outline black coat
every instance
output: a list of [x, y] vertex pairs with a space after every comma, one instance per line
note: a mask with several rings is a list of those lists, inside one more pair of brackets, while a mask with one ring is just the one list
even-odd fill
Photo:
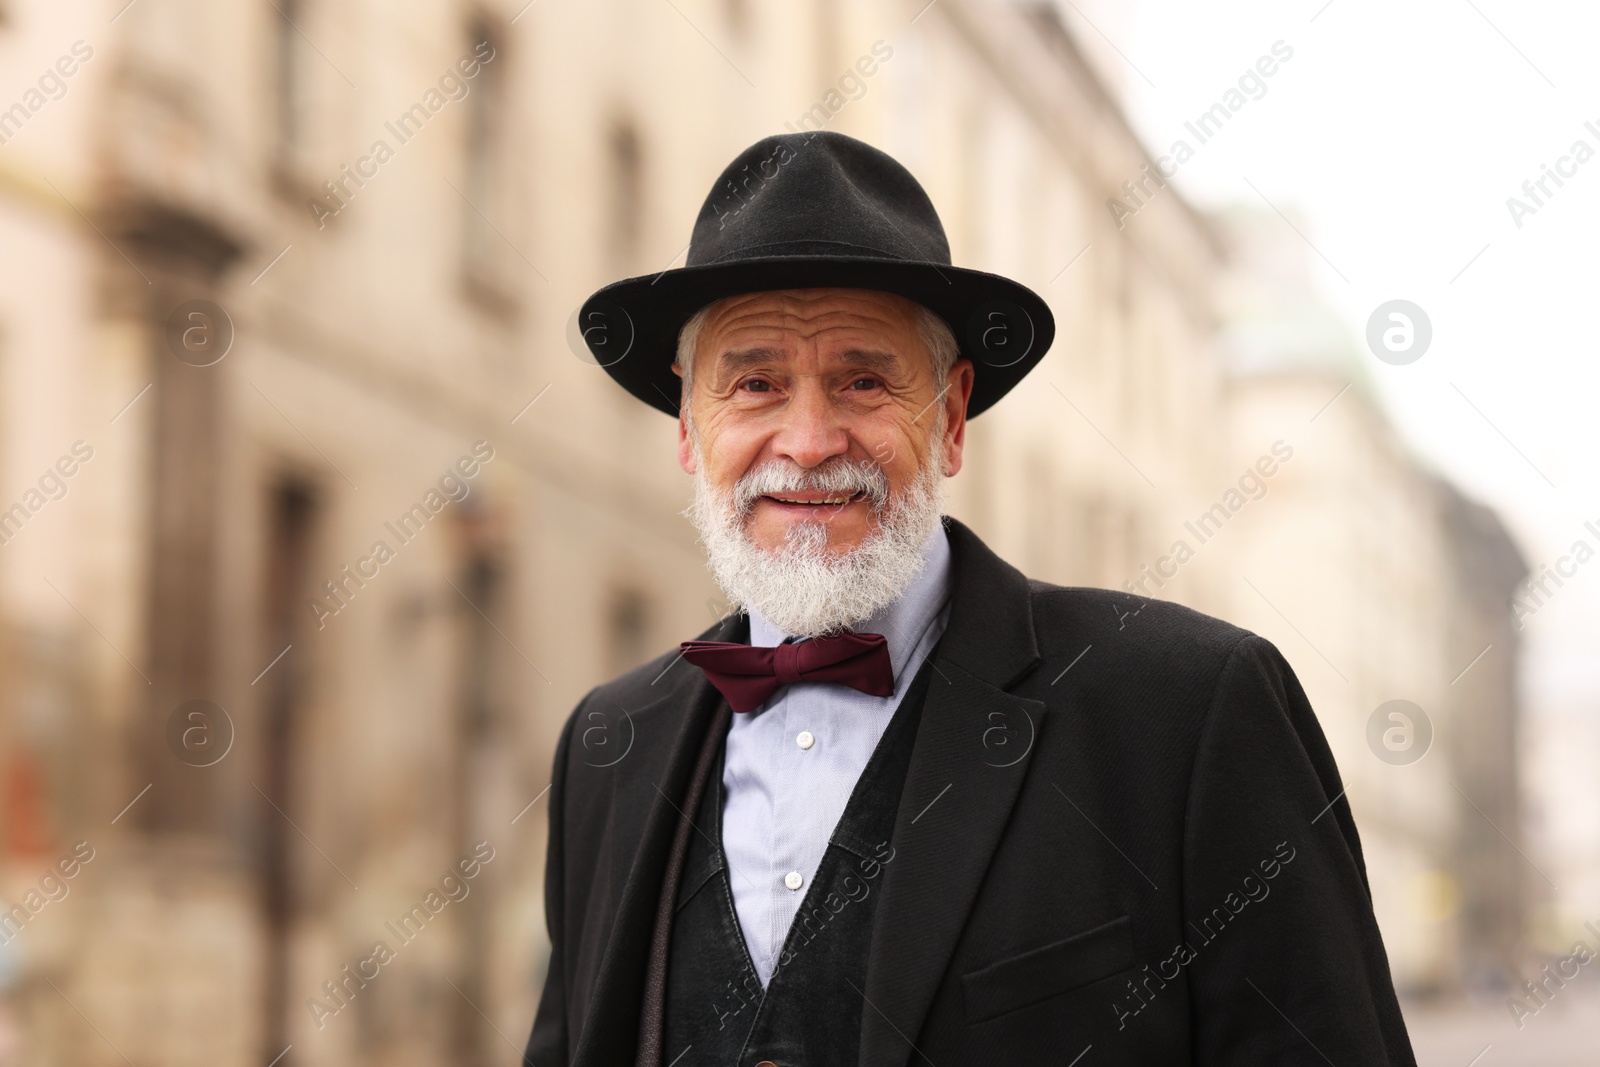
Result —
[[[1026, 579], [959, 523], [946, 519], [952, 550], [953, 596], [899, 809], [870, 946], [859, 1067], [1133, 1065], [1414, 1064], [1375, 920], [1358, 837], [1331, 752], [1291, 667], [1264, 638], [1179, 606], [1104, 590], [1058, 587]], [[526, 1059], [538, 1066], [627, 1067], [633, 1063], [648, 947], [663, 870], [695, 754], [719, 698], [700, 672], [669, 654], [590, 692], [569, 719], [554, 757], [545, 908], [553, 952]], [[747, 620], [734, 615], [703, 636], [744, 640]]]

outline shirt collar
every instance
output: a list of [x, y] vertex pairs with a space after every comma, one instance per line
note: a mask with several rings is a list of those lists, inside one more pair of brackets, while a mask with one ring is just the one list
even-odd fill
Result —
[[[939, 521], [921, 548], [925, 564], [900, 598], [873, 615], [859, 628], [860, 632], [881, 634], [885, 636], [895, 678], [899, 679], [906, 664], [922, 636], [948, 599], [950, 590], [950, 547], [943, 523]], [[791, 635], [770, 622], [755, 609], [748, 607], [750, 642], [753, 646], [770, 647], [778, 645]]]

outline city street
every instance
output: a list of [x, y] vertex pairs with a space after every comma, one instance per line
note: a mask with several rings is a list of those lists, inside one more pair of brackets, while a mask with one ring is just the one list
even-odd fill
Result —
[[1600, 981], [1585, 972], [1561, 989], [1549, 1005], [1534, 1015], [1523, 1019], [1519, 1030], [1504, 999], [1468, 1001], [1438, 1006], [1403, 1005], [1419, 1067], [1593, 1067], [1600, 1062]]

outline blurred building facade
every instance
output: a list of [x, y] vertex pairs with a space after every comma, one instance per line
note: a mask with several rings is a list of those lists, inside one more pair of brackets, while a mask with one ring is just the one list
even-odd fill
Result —
[[[542, 979], [543, 794], [557, 728], [589, 686], [701, 630], [725, 610], [694, 545], [670, 422], [623, 394], [573, 344], [573, 310], [600, 283], [673, 266], [709, 183], [739, 148], [780, 129], [836, 129], [873, 141], [908, 164], [941, 210], [957, 262], [1018, 277], [1052, 302], [1057, 345], [1024, 386], [971, 428], [967, 470], [950, 485], [950, 509], [1030, 575], [1179, 599], [1272, 636], [1301, 672], [1349, 782], [1398, 976], [1443, 985], [1461, 971], [1464, 913], [1515, 930], [1508, 889], [1460, 903], [1467, 834], [1451, 780], [1514, 834], [1516, 788], [1496, 743], [1459, 755], [1478, 778], [1450, 778], [1440, 758], [1395, 768], [1366, 751], [1366, 717], [1381, 701], [1404, 696], [1429, 710], [1438, 740], [1471, 715], [1514, 738], [1511, 704], [1453, 705], [1451, 679], [1479, 638], [1494, 646], [1471, 671], [1509, 681], [1515, 642], [1498, 640], [1493, 605], [1470, 599], [1481, 567], [1516, 570], [1490, 519], [1457, 500], [1442, 526], [1440, 498], [1357, 390], [1301, 425], [1351, 374], [1238, 375], [1218, 355], [1223, 231], [1149, 176], [1150, 159], [1050, 8], [969, 0], [539, 4], [421, 0], [402, 7], [310, 0], [241, 5], [145, 0], [82, 7], [15, 0], [0, 5], [0, 116], [0, 606], [1, 888], [22, 913], [0, 951], [0, 1064], [483, 1064], [516, 1062]], [[1293, 449], [1253, 502], [1164, 585], [1162, 557], [1281, 439]], [[624, 758], [632, 736], [621, 708], [584, 728], [595, 762]], [[1147, 203], [1119, 225], [1105, 201], [1131, 184]], [[1280, 623], [1317, 624], [1315, 652]]]
[[1338, 760], [1363, 840], [1374, 898], [1398, 988], [1432, 996], [1464, 988], [1503, 988], [1525, 963], [1527, 916], [1541, 877], [1522, 853], [1518, 747], [1520, 639], [1507, 604], [1527, 569], [1500, 518], [1427, 470], [1400, 441], [1380, 408], [1361, 352], [1311, 282], [1312, 251], [1297, 232], [1268, 209], [1235, 209], [1216, 220], [1228, 243], [1229, 270], [1219, 290], [1234, 469], [1249, 470], [1270, 441], [1283, 441], [1294, 450], [1231, 529], [1218, 557], [1232, 576], [1235, 598], [1227, 617], [1272, 639], [1293, 662]]

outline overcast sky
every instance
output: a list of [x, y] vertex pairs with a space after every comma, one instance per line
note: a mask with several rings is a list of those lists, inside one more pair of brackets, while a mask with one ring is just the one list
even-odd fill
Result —
[[[1600, 351], [1595, 318], [1600, 315], [1600, 69], [1592, 52], [1600, 37], [1600, 5], [1529, 0], [1426, 0], [1400, 5], [1372, 0], [1238, 0], [1200, 5], [1172, 0], [1058, 0], [1068, 25], [1122, 95], [1129, 117], [1151, 151], [1160, 156], [1180, 137], [1196, 148], [1173, 182], [1198, 207], [1270, 203], [1302, 222], [1321, 291], [1361, 342], [1373, 309], [1392, 299], [1410, 299], [1430, 318], [1434, 337], [1423, 357], [1403, 367], [1370, 359], [1371, 376], [1403, 438], [1431, 465], [1501, 512], [1535, 573], [1571, 552], [1578, 539], [1599, 550], [1600, 484]], [[1600, 907], [1600, 792], [1592, 767], [1600, 742], [1600, 561], [1583, 566], [1524, 627], [1524, 796], [1535, 855], [1563, 882], [1559, 896], [1573, 915]], [[1184, 126], [1217, 102], [1280, 40], [1294, 52], [1211, 140], [1199, 146]], [[1546, 166], [1572, 172], [1546, 184], [1535, 204], [1522, 187], [1545, 176]], [[1512, 215], [1511, 197], [1537, 210]]]
[[[1428, 0], [1400, 5], [1369, 0], [1238, 0], [1200, 5], [1172, 0], [1060, 0], [1065, 20], [1122, 93], [1132, 121], [1153, 153], [1162, 154], [1180, 137], [1197, 149], [1175, 182], [1200, 207], [1267, 201], [1305, 222], [1320, 287], [1359, 340], [1375, 307], [1398, 297], [1418, 304], [1432, 321], [1432, 345], [1418, 361], [1401, 367], [1371, 359], [1372, 375], [1402, 434], [1430, 462], [1507, 518], [1535, 570], [1567, 553], [1580, 537], [1598, 549], [1600, 524], [1600, 450], [1597, 238], [1600, 233], [1600, 80], [1593, 50], [1600, 37], [1600, 12], [1595, 5], [1501, 0]], [[1587, 564], [1526, 627], [1539, 691], [1569, 700], [1582, 691], [1600, 698], [1600, 563]], [[1216, 136], [1202, 145], [1183, 127], [1213, 105], [1279, 40], [1294, 52]], [[1558, 165], [1569, 173], [1559, 187], [1548, 178], [1537, 205], [1521, 189]], [[1513, 195], [1536, 210], [1515, 220], [1506, 202]], [[1572, 151], [1581, 139], [1596, 156], [1580, 164]]]

